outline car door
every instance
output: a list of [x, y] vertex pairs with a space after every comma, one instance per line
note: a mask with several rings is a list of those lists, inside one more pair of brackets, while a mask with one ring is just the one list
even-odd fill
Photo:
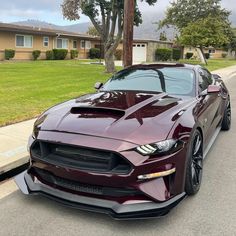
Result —
[[214, 80], [211, 74], [207, 70], [203, 68], [199, 68], [198, 72], [199, 78], [198, 84], [199, 90], [199, 95], [198, 100], [199, 104], [199, 121], [201, 124], [203, 128], [204, 137], [205, 143], [204, 141], [205, 147], [206, 147], [209, 143], [217, 127], [221, 121], [220, 108], [221, 99], [218, 93], [207, 94], [207, 89], [209, 85], [214, 84]]

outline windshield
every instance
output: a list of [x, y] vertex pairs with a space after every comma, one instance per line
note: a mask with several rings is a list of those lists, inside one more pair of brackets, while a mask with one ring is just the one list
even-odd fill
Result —
[[123, 91], [134, 91], [157, 92], [165, 92], [172, 95], [195, 96], [195, 75], [193, 70], [184, 68], [174, 68], [164, 67], [166, 68], [159, 69], [147, 68], [149, 69], [138, 68], [123, 70], [114, 75], [103, 87], [103, 90], [108, 91], [112, 91], [116, 90]]

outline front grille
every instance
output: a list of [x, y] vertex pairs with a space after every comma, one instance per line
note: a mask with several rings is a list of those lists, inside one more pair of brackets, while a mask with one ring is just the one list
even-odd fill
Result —
[[31, 153], [32, 157], [42, 160], [54, 165], [76, 169], [94, 172], [102, 173], [123, 174], [127, 174], [131, 171], [131, 167], [130, 163], [125, 160], [121, 155], [112, 152], [86, 148], [62, 144], [58, 144], [47, 142], [40, 141], [36, 141], [31, 148]]
[[101, 195], [115, 197], [135, 196], [139, 195], [140, 196], [144, 194], [140, 191], [133, 188], [121, 188], [107, 187], [95, 185], [81, 183], [79, 182], [66, 179], [56, 176], [47, 171], [38, 168], [34, 168], [30, 170], [40, 181], [45, 182], [47, 183], [45, 184], [52, 184], [63, 188], [72, 190], [77, 192], [93, 194], [97, 195]]

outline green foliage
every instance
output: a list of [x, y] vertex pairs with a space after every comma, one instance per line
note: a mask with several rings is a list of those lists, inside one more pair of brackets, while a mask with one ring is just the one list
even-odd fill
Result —
[[209, 18], [200, 19], [195, 22], [191, 23], [189, 23], [186, 27], [182, 29], [180, 38], [180, 42], [184, 45], [190, 45], [195, 47], [200, 46], [200, 47], [205, 46], [207, 47], [210, 46], [216, 47], [219, 46], [229, 43], [229, 38], [225, 33], [225, 27], [227, 27], [226, 23], [221, 20], [214, 17], [207, 17]]
[[71, 59], [73, 59], [78, 58], [79, 53], [78, 50], [72, 50], [70, 51]]
[[208, 60], [210, 57], [210, 53], [204, 53], [206, 59]]
[[101, 57], [100, 49], [98, 48], [91, 48], [89, 51], [89, 58], [92, 59], [97, 59]]
[[64, 60], [66, 57], [68, 53], [68, 50], [66, 49], [53, 49], [53, 59], [56, 60]]
[[10, 60], [10, 59], [14, 58], [15, 54], [15, 50], [11, 49], [5, 49], [5, 58], [6, 60]]
[[117, 49], [115, 52], [115, 59], [118, 60], [122, 60], [123, 54], [123, 50], [121, 49]]
[[159, 48], [157, 49], [156, 50], [156, 60], [161, 61], [166, 61], [171, 60], [172, 54], [172, 50], [167, 48]]
[[172, 52], [172, 56], [173, 60], [178, 61], [181, 59], [181, 49], [177, 48], [173, 48]]
[[39, 50], [34, 50], [32, 53], [33, 59], [36, 60], [38, 59], [41, 53], [41, 51]]
[[226, 58], [227, 57], [227, 53], [225, 52], [221, 54], [222, 58]]
[[53, 60], [54, 59], [53, 52], [52, 50], [48, 50], [47, 52], [46, 50], [46, 60]]
[[188, 59], [192, 58], [194, 54], [192, 52], [188, 52], [185, 54], [185, 58]]
[[90, 26], [88, 29], [87, 34], [93, 36], [100, 36], [97, 30], [94, 26]]
[[160, 33], [160, 35], [159, 40], [162, 41], [167, 41], [167, 39], [166, 32], [164, 31]]
[[217, 18], [223, 21], [228, 23], [228, 27], [230, 25], [229, 22], [228, 18], [231, 12], [221, 7], [221, 0], [179, 0], [177, 1], [172, 1], [170, 6], [167, 10], [166, 16], [164, 20], [160, 22], [160, 27], [162, 27], [166, 25], [174, 25], [180, 30], [186, 27], [189, 23], [193, 23], [201, 19], [212, 17]]

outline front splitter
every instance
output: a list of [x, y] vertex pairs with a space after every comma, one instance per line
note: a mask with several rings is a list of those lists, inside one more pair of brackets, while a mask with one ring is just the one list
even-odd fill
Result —
[[38, 179], [33, 180], [29, 174], [25, 171], [14, 178], [17, 185], [23, 193], [27, 195], [32, 194], [37, 194], [42, 195], [68, 206], [78, 209], [95, 212], [108, 214], [112, 217], [116, 219], [141, 219], [146, 218], [159, 217], [165, 215], [183, 199], [185, 198], [186, 194], [184, 193], [178, 195], [167, 201], [162, 203], [158, 203], [150, 201], [132, 204], [121, 204], [114, 201], [100, 199], [82, 196], [75, 194], [70, 193], [56, 189], [42, 183]]

